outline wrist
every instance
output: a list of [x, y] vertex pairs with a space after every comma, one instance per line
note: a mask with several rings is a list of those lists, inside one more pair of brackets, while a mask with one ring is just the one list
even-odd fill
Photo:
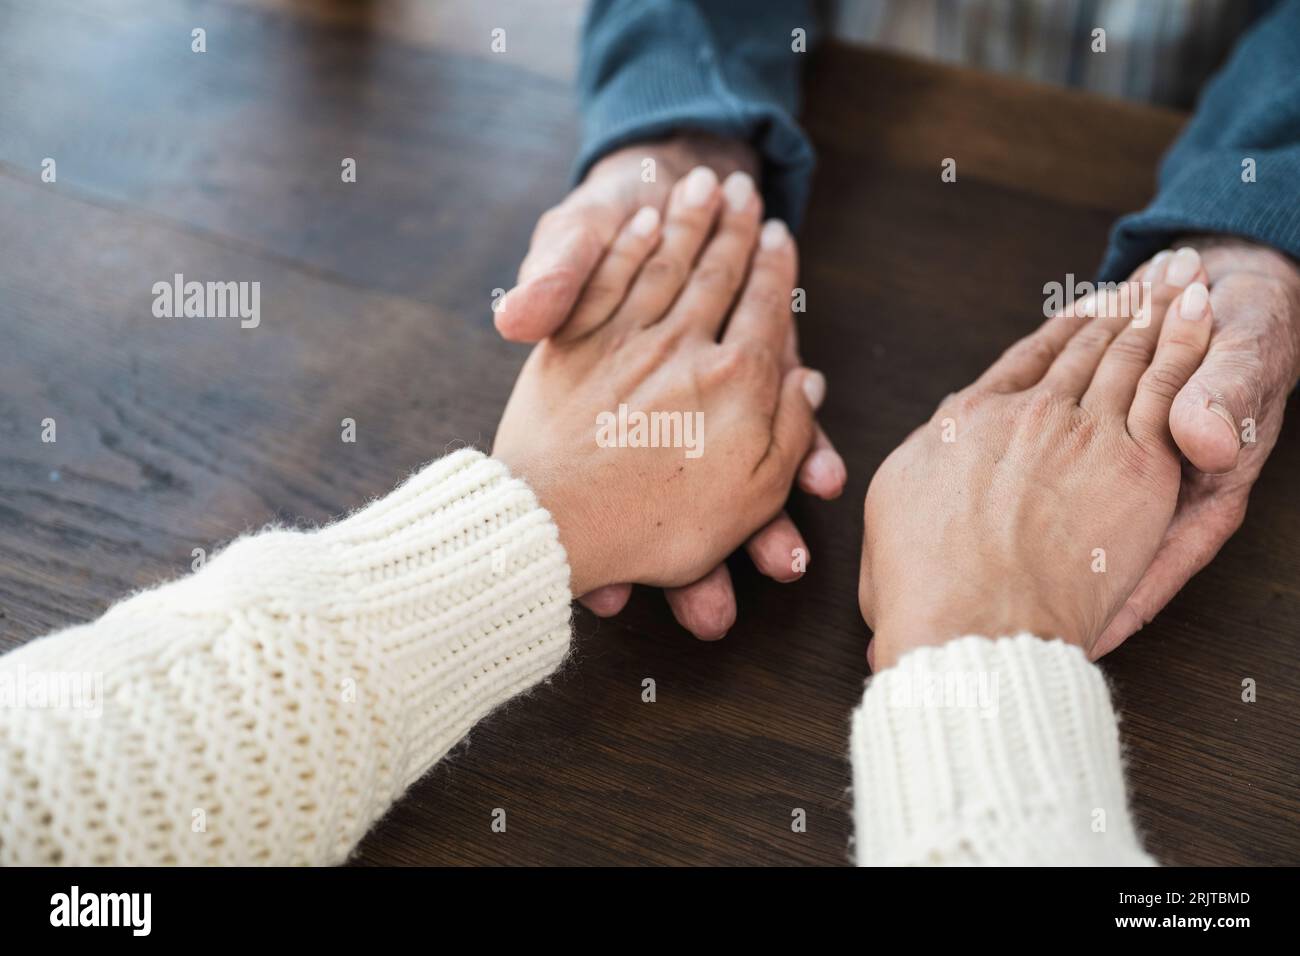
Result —
[[966, 636], [980, 636], [994, 639], [1028, 633], [1044, 640], [1061, 639], [1067, 643], [1083, 645], [1072, 628], [1057, 619], [1053, 614], [1034, 608], [999, 607], [995, 600], [976, 605], [911, 611], [898, 610], [881, 617], [873, 633], [875, 672], [893, 666], [910, 651], [920, 647], [942, 645]]
[[570, 570], [570, 592], [576, 597], [608, 584], [618, 583], [621, 579], [611, 569], [617, 566], [615, 555], [606, 552], [613, 539], [609, 529], [616, 526], [603, 520], [600, 499], [591, 490], [575, 492], [556, 468], [545, 462], [511, 460], [496, 450], [495, 455], [504, 461], [511, 473], [527, 484], [556, 527]]
[[762, 162], [757, 150], [746, 140], [733, 137], [725, 137], [703, 132], [683, 131], [672, 135], [665, 144], [675, 156], [683, 174], [700, 165], [710, 166], [718, 175], [720, 180], [736, 170], [746, 172], [757, 181], [760, 177]]
[[757, 181], [761, 172], [762, 162], [758, 152], [745, 140], [702, 132], [683, 130], [659, 139], [646, 140], [625, 146], [608, 153], [593, 165], [586, 178], [596, 178], [611, 168], [619, 169], [632, 160], [639, 166], [643, 158], [653, 158], [658, 167], [657, 176], [662, 182], [671, 184], [699, 166], [711, 167], [721, 181], [737, 170], [747, 172]]
[[578, 519], [572, 510], [561, 505], [556, 509], [548, 508], [556, 525], [570, 568], [570, 591], [576, 598], [610, 584], [618, 583], [622, 579], [608, 572], [612, 562], [599, 552], [600, 544], [608, 538], [586, 527], [584, 522]]

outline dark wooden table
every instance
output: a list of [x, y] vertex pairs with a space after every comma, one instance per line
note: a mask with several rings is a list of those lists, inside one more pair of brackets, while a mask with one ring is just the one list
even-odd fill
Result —
[[[577, 129], [571, 85], [578, 6], [541, 0], [444, 3], [3, 0], [0, 20], [0, 649], [97, 614], [124, 593], [189, 569], [191, 554], [272, 519], [322, 521], [381, 493], [455, 439], [486, 445], [525, 350], [497, 340], [488, 311], [493, 288], [509, 287], [537, 214], [563, 194]], [[573, 659], [553, 682], [491, 716], [373, 830], [356, 857], [360, 863], [845, 863], [850, 855], [846, 722], [863, 686], [866, 632], [855, 608], [861, 501], [872, 470], [945, 393], [971, 380], [1006, 344], [1040, 322], [1044, 281], [1092, 275], [1112, 219], [1150, 196], [1155, 162], [1182, 122], [1178, 115], [835, 47], [812, 60], [807, 121], [823, 157], [803, 240], [804, 353], [832, 382], [824, 423], [849, 461], [851, 483], [838, 503], [793, 502], [814, 557], [808, 578], [788, 588], [760, 580], [742, 558], [734, 563], [741, 617], [725, 642], [698, 644], [676, 627], [660, 595], [646, 591], [614, 622], [579, 616]], [[1130, 778], [1141, 827], [1160, 860], [1185, 864], [1300, 863], [1300, 666], [1296, 638], [1300, 616], [1300, 415], [1293, 414], [1255, 492], [1244, 528], [1157, 620], [1105, 662], [1123, 710]], [[262, 282], [262, 325], [153, 318], [151, 285], [172, 276]], [[508, 833], [491, 833], [492, 808], [508, 807]], [[507, 53], [489, 52], [490, 29], [507, 29]], [[341, 158], [357, 159], [358, 182], [340, 183]], [[940, 161], [957, 158], [958, 182], [940, 182]], [[342, 418], [357, 420], [357, 443], [339, 442]], [[190, 30], [202, 26], [209, 52], [191, 53]], [[41, 442], [42, 419], [57, 420], [57, 443]], [[807, 833], [791, 832], [792, 809], [807, 810]], [[57, 160], [57, 182], [40, 181], [43, 158]], [[1245, 677], [1258, 681], [1258, 702], [1240, 700]], [[657, 703], [641, 702], [644, 677], [657, 681]]]

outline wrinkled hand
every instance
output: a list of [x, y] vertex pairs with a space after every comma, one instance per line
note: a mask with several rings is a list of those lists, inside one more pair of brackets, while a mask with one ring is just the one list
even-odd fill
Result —
[[[696, 167], [706, 166], [722, 179], [738, 170], [757, 178], [760, 159], [745, 142], [691, 133], [627, 147], [612, 152], [593, 165], [582, 183], [539, 219], [519, 271], [517, 284], [503, 300], [494, 318], [498, 330], [508, 341], [537, 342], [557, 332], [570, 316], [619, 231], [636, 211], [646, 205], [663, 211], [674, 186]], [[590, 291], [593, 297], [608, 297], [610, 290], [599, 288]], [[646, 180], [652, 168], [654, 178]]]
[[[576, 190], [540, 218], [515, 286], [502, 301], [495, 318], [498, 329], [507, 340], [535, 342], [552, 335], [563, 337], [601, 320], [618, 306], [622, 289], [602, 280], [600, 271], [621, 228], [644, 205], [664, 211], [672, 190], [693, 170], [702, 166], [712, 171], [711, 186], [724, 176], [732, 199], [741, 197], [758, 172], [759, 158], [744, 142], [691, 133], [617, 150], [596, 163]], [[722, 563], [689, 587], [668, 589], [665, 594], [680, 624], [702, 639], [721, 638], [736, 620], [736, 602], [727, 567]], [[761, 572], [779, 581], [792, 581], [801, 576], [790, 558], [797, 551], [808, 554], [807, 546], [790, 518], [782, 513], [750, 539], [746, 549]], [[846, 481], [846, 467], [820, 427], [813, 446], [800, 468], [798, 482], [803, 491], [828, 500], [839, 496]], [[581, 597], [582, 603], [601, 617], [619, 613], [631, 595], [630, 584], [617, 583]], [[786, 372], [800, 365], [796, 336], [791, 322], [780, 356]], [[654, 181], [646, 182], [647, 160], [653, 160]], [[692, 266], [689, 261], [669, 265], [683, 273]]]
[[1089, 309], [1086, 301], [1055, 317], [1006, 352], [976, 383], [950, 398], [881, 465], [868, 491], [859, 597], [862, 614], [875, 633], [869, 654], [874, 669], [889, 667], [910, 649], [974, 633], [994, 637], [1027, 632], [1072, 643], [1096, 657], [1100, 635], [1152, 563], [1175, 511], [1180, 482], [1180, 456], [1169, 430], [1170, 408], [1204, 357], [1212, 324], [1207, 287], [1199, 280], [1184, 287], [1157, 283], [1149, 324], [1135, 323], [1126, 309]]
[[[782, 508], [797, 470], [814, 439], [814, 413], [826, 386], [820, 374], [803, 368], [784, 371], [780, 358], [790, 320], [788, 304], [796, 273], [795, 245], [782, 223], [771, 222], [760, 231], [758, 196], [720, 210], [720, 197], [684, 182], [673, 193], [662, 228], [653, 206], [631, 216], [593, 279], [619, 291], [619, 306], [603, 317], [577, 308], [581, 330], [548, 338], [535, 348], [520, 373], [497, 432], [493, 454], [526, 480], [553, 517], [569, 559], [572, 588], [577, 594], [623, 582], [677, 587], [699, 579]], [[690, 273], [650, 266], [665, 251], [676, 262], [700, 261]], [[638, 415], [656, 416], [651, 433]]]
[[1286, 401], [1300, 374], [1300, 271], [1291, 260], [1264, 246], [1241, 239], [1204, 237], [1186, 241], [1186, 247], [1197, 250], [1199, 264], [1192, 252], [1163, 252], [1134, 273], [1134, 277], [1168, 282], [1170, 276], [1185, 283], [1201, 266], [1208, 277], [1214, 324], [1207, 356], [1173, 402], [1169, 422], [1175, 442], [1187, 459], [1177, 509], [1152, 564], [1097, 643], [1094, 657], [1107, 653], [1153, 618], [1198, 571], [1205, 567], [1243, 521], [1250, 491], [1279, 435]]

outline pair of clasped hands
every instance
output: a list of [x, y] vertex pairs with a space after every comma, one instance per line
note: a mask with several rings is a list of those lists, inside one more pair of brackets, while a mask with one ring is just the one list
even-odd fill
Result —
[[[797, 271], [797, 247], [783, 222], [767, 220], [745, 156], [720, 143], [708, 166], [674, 168], [675, 143], [657, 145], [659, 184], [641, 182], [643, 147], [606, 156], [562, 206], [542, 217], [516, 287], [500, 303], [496, 326], [507, 339], [538, 342], [519, 376], [497, 432], [493, 454], [529, 483], [556, 523], [571, 566], [571, 589], [593, 613], [607, 617], [623, 609], [633, 583], [662, 587], [679, 622], [701, 639], [721, 638], [736, 619], [736, 604], [724, 559], [743, 545], [760, 572], [782, 583], [796, 580], [813, 557], [783, 507], [793, 485], [824, 500], [838, 497], [848, 480], [844, 463], [815, 419], [828, 383], [800, 361], [791, 306]], [[878, 469], [867, 493], [858, 603], [874, 637], [868, 654], [874, 669], [890, 666], [911, 648], [974, 633], [992, 637], [1027, 632], [1076, 644], [1094, 659], [1114, 648], [1166, 603], [1239, 524], [1253, 473], [1245, 477], [1239, 435], [1223, 408], [1188, 385], [1206, 357], [1214, 326], [1207, 267], [1226, 258], [1222, 295], [1233, 296], [1232, 244], [1161, 252], [1133, 275], [1151, 284], [1143, 318], [1087, 300], [1075, 303], [1007, 350], [976, 382], [953, 394]], [[596, 440], [597, 418], [622, 406], [643, 412], [703, 413], [704, 454], [689, 459], [680, 447], [611, 447]], [[1261, 424], [1265, 455], [1275, 439], [1281, 414]]]

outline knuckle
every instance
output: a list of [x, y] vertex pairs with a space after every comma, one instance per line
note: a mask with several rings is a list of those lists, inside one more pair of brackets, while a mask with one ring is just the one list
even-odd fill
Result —
[[1024, 425], [1036, 429], [1043, 427], [1056, 417], [1063, 405], [1059, 398], [1045, 388], [1035, 388], [1026, 393], [1021, 400], [1018, 416]]
[[775, 373], [776, 364], [768, 349], [757, 342], [747, 340], [720, 345], [716, 367], [722, 375], [750, 378], [756, 378]]
[[766, 312], [778, 314], [787, 310], [789, 305], [786, 295], [773, 285], [766, 283], [758, 283], [751, 286], [745, 295], [750, 307]]
[[1175, 366], [1165, 362], [1160, 362], [1149, 367], [1143, 375], [1140, 381], [1140, 389], [1149, 393], [1153, 394], [1162, 399], [1172, 401], [1185, 383], [1185, 378]]
[[645, 376], [674, 361], [680, 342], [678, 335], [660, 323], [645, 330], [628, 329], [624, 331], [615, 348], [630, 356], [631, 365], [638, 376]]
[[573, 242], [579, 257], [584, 261], [591, 264], [596, 263], [605, 250], [607, 243], [596, 230], [584, 224], [579, 224], [573, 227]]
[[570, 209], [562, 204], [544, 211], [538, 220], [533, 235], [534, 239], [542, 235], [572, 228], [581, 228]]
[[1107, 358], [1126, 364], [1144, 366], [1150, 362], [1153, 346], [1148, 338], [1140, 335], [1124, 333], [1115, 338], [1110, 344], [1107, 353]]
[[626, 290], [625, 284], [614, 280], [613, 277], [598, 275], [588, 282], [583, 292], [582, 304], [588, 306], [600, 305], [604, 307], [620, 300]]
[[932, 417], [932, 421], [941, 421], [944, 417], [965, 416], [974, 412], [980, 403], [984, 393], [975, 389], [972, 385], [960, 391], [949, 395], [941, 402]]
[[1007, 359], [1016, 364], [1050, 364], [1056, 356], [1056, 351], [1046, 339], [1038, 336], [1031, 336], [1020, 341], [1007, 350], [1004, 354]]
[[1300, 287], [1272, 278], [1261, 286], [1263, 290], [1261, 312], [1276, 320], [1285, 320], [1295, 313], [1300, 306]]
[[674, 286], [679, 285], [686, 272], [685, 267], [679, 260], [671, 256], [663, 255], [656, 255], [647, 261], [642, 271], [642, 276], [645, 281], [657, 285]]
[[699, 266], [694, 275], [692, 281], [705, 289], [730, 292], [737, 288], [740, 278], [740, 273], [734, 264], [726, 261], [706, 261]]
[[1090, 324], [1077, 332], [1071, 340], [1072, 349], [1093, 353], [1106, 348], [1111, 342], [1114, 335], [1113, 331], [1100, 324]]
[[1075, 407], [1072, 411], [1069, 426], [1069, 437], [1076, 449], [1081, 449], [1091, 444], [1098, 434], [1098, 420], [1086, 410], [1080, 407]]
[[1164, 468], [1170, 456], [1163, 454], [1158, 441], [1154, 442], [1150, 436], [1138, 434], [1133, 439], [1120, 442], [1117, 455], [1124, 472], [1132, 477], [1140, 486], [1158, 482], [1164, 475]]

